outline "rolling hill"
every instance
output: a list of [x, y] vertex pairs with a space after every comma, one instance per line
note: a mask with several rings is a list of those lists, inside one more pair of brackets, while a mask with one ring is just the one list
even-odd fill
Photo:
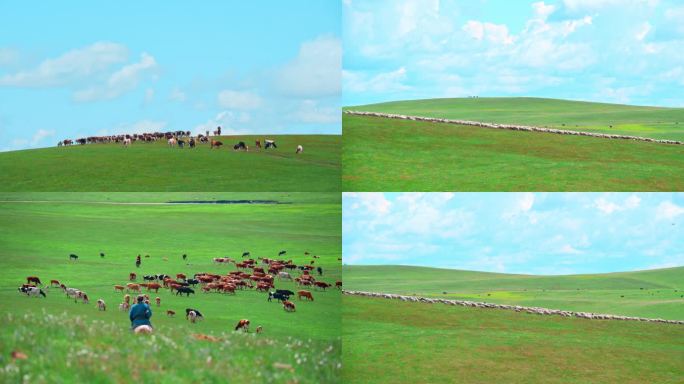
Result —
[[[4, 152], [0, 153], [0, 168], [3, 172], [4, 179], [0, 186], [0, 191], [86, 191], [90, 192], [147, 191], [182, 191], [186, 192], [205, 191], [257, 191], [272, 192], [293, 191], [340, 192], [340, 171], [341, 136], [329, 135], [284, 135], [275, 137], [279, 149], [243, 152], [232, 150], [232, 144], [241, 140], [251, 144], [258, 136], [224, 136], [219, 138], [225, 145], [220, 149], [210, 149], [208, 144], [202, 144], [194, 149], [169, 148], [164, 140], [154, 143], [135, 143], [128, 149], [119, 144], [93, 144]], [[295, 155], [295, 147], [301, 144], [305, 151], [301, 154]]]
[[684, 267], [619, 273], [551, 276], [519, 275], [404, 266], [343, 266], [345, 289], [460, 299], [515, 305], [536, 306], [547, 308], [677, 320], [684, 320]]

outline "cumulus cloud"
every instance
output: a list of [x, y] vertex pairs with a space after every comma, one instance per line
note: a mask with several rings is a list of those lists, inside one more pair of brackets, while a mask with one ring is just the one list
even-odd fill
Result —
[[407, 76], [407, 72], [405, 67], [401, 67], [395, 70], [371, 75], [362, 72], [348, 71], [343, 71], [344, 89], [352, 92], [393, 92], [411, 88], [403, 83]]
[[658, 206], [656, 210], [656, 217], [659, 219], [671, 220], [679, 216], [684, 214], [684, 207], [678, 205], [670, 201], [665, 201]]
[[625, 199], [622, 204], [619, 204], [608, 199], [609, 198], [603, 197], [597, 198], [594, 203], [595, 207], [600, 211], [606, 214], [611, 214], [614, 212], [637, 208], [640, 204], [641, 198], [636, 195], [631, 195]]
[[345, 192], [343, 197], [351, 198], [353, 202], [350, 207], [353, 210], [363, 209], [371, 213], [383, 215], [389, 213], [392, 204], [385, 197], [383, 193], [357, 193]]
[[504, 44], [512, 44], [514, 41], [514, 37], [509, 34], [508, 27], [502, 24], [501, 25], [487, 22], [483, 22], [472, 20], [466, 23], [463, 27], [464, 31], [473, 38], [477, 40], [481, 40], [485, 39], [493, 43]]
[[322, 36], [313, 40], [302, 43], [297, 57], [285, 65], [278, 71], [276, 81], [281, 91], [285, 94], [308, 98], [339, 95], [340, 91], [341, 77], [342, 44], [338, 38], [330, 36]]
[[222, 135], [236, 135], [248, 133], [244, 129], [236, 128], [236, 127], [249, 121], [250, 117], [247, 112], [241, 112], [237, 113], [232, 111], [224, 110], [215, 115], [214, 117], [209, 119], [205, 122], [197, 125], [193, 127], [192, 132], [194, 134], [205, 134], [208, 130], [211, 134], [218, 126], [222, 126]]
[[38, 129], [40, 130], [36, 131], [32, 137], [30, 142], [32, 146], [38, 145], [40, 143], [45, 139], [47, 138], [54, 137], [56, 133], [55, 130]]
[[145, 75], [153, 71], [158, 66], [155, 58], [147, 53], [142, 53], [139, 61], [125, 66], [116, 71], [110, 75], [104, 84], [100, 84], [84, 89], [76, 91], [74, 95], [74, 100], [82, 102], [113, 99], [137, 87]]
[[35, 68], [5, 75], [0, 78], [0, 86], [31, 87], [50, 87], [59, 86], [82, 80], [88, 77], [102, 72], [109, 69], [112, 65], [125, 62], [128, 56], [128, 49], [125, 45], [108, 42], [98, 42], [89, 46], [72, 50], [54, 58], [44, 60]]

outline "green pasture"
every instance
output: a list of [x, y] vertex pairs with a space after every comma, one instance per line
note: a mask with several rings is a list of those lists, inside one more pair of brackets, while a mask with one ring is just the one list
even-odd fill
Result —
[[538, 98], [445, 98], [441, 99], [410, 100], [349, 107], [344, 109], [421, 116], [496, 123], [525, 125], [593, 132], [639, 136], [661, 139], [684, 140], [684, 108], [669, 108], [613, 104]]
[[[234, 265], [213, 264], [213, 257], [229, 257], [240, 260], [243, 251], [250, 251], [253, 257], [277, 258], [279, 250], [287, 250], [286, 258], [299, 265], [314, 263], [325, 272], [319, 279], [331, 283], [341, 279], [340, 198], [339, 193], [162, 193], [158, 194], [128, 193], [77, 194], [69, 193], [22, 194], [2, 193], [0, 199], [0, 301], [4, 313], [11, 313], [15, 320], [6, 321], [2, 336], [3, 353], [10, 348], [21, 347], [30, 355], [39, 355], [41, 346], [30, 341], [11, 343], [15, 326], [37, 334], [41, 340], [52, 337], [48, 345], [64, 352], [73, 336], [90, 349], [105, 345], [115, 350], [120, 347], [117, 342], [111, 342], [127, 332], [130, 325], [127, 314], [118, 310], [123, 294], [114, 292], [113, 285], [126, 285], [129, 272], [136, 272], [140, 283], [144, 274], [192, 274], [202, 272], [225, 274], [236, 269]], [[241, 341], [236, 341], [229, 354], [236, 364], [254, 374], [265, 364], [271, 366], [274, 360], [266, 355], [276, 355], [275, 346], [289, 344], [308, 345], [310, 356], [329, 356], [320, 372], [304, 369], [305, 374], [281, 375], [274, 381], [289, 381], [295, 376], [306, 382], [319, 382], [323, 378], [330, 379], [340, 352], [340, 291], [333, 288], [326, 291], [312, 290], [315, 302], [295, 301], [297, 312], [287, 314], [277, 302], [267, 303], [267, 295], [250, 290], [238, 291], [236, 295], [201, 293], [198, 286], [195, 296], [181, 297], [164, 290], [149, 296], [161, 298], [161, 307], [153, 306], [152, 322], [160, 339], [166, 337], [174, 342], [204, 351], [210, 349], [188, 343], [187, 338], [193, 333], [212, 334], [230, 333], [239, 319], [250, 319], [252, 330], [261, 325], [264, 331], [251, 342], [258, 349], [261, 345], [266, 351], [241, 354]], [[20, 320], [24, 316], [62, 316], [62, 323], [78, 318], [86, 324], [104, 324], [116, 334], [101, 341], [38, 324], [34, 331]], [[38, 275], [45, 284], [54, 279], [87, 292], [91, 304], [74, 303], [57, 288], [48, 288], [46, 298], [25, 297], [16, 291], [29, 275]], [[280, 204], [165, 204], [168, 200], [274, 200]], [[156, 363], [165, 366], [173, 382], [180, 382], [186, 375], [171, 367], [176, 362], [170, 357], [165, 357]], [[201, 310], [206, 320], [192, 325], [183, 318], [187, 307]], [[284, 363], [291, 364], [298, 348], [281, 350]], [[276, 280], [276, 288], [298, 290], [294, 283]], [[109, 307], [106, 312], [97, 311], [95, 301], [103, 298]], [[205, 359], [203, 353], [188, 352], [183, 355], [185, 359]], [[48, 367], [55, 362], [43, 361], [28, 364], [36, 369]], [[178, 367], [203, 366], [199, 360], [180, 363]], [[142, 265], [138, 270], [134, 264], [137, 254], [143, 254]], [[165, 310], [176, 310], [176, 318], [166, 317]], [[120, 348], [134, 348], [135, 343], [126, 341]], [[71, 252], [80, 256], [78, 261], [69, 261]], [[216, 370], [209, 382], [219, 382]], [[125, 357], [111, 364], [125, 363]], [[181, 260], [184, 253], [188, 255], [187, 261]]]
[[670, 324], [592, 320], [536, 315], [520, 312], [460, 307], [351, 296], [344, 296], [343, 301], [343, 383], [350, 383], [572, 383], [631, 384], [652, 383], [667, 384], [681, 383], [684, 376], [684, 326]]
[[[210, 149], [209, 144], [198, 144], [197, 148], [169, 148], [165, 139], [155, 143], [133, 143], [128, 149], [119, 144], [94, 144], [15, 151], [0, 153], [0, 167], [4, 176], [0, 191], [84, 191], [95, 192], [136, 191], [150, 192], [167, 191], [255, 191], [274, 192], [291, 191], [340, 192], [340, 169], [341, 135], [284, 135], [274, 137], [279, 148], [257, 151], [251, 146], [257, 138], [264, 140], [262, 136], [223, 136], [219, 138], [225, 145], [220, 149]], [[232, 146], [239, 141], [245, 141], [250, 147], [250, 151], [233, 151]], [[295, 155], [296, 145], [302, 145], [305, 152]]]
[[346, 289], [478, 301], [515, 305], [534, 306], [556, 309], [678, 320], [684, 320], [684, 267], [642, 271], [599, 274], [547, 276], [507, 274], [405, 266], [343, 266]]
[[[343, 115], [344, 138], [342, 156], [342, 188], [347, 191], [635, 191], [671, 191], [684, 190], [684, 146], [633, 141], [493, 129], [438, 123], [421, 122], [362, 116]], [[381, 112], [402, 112], [390, 109]]]

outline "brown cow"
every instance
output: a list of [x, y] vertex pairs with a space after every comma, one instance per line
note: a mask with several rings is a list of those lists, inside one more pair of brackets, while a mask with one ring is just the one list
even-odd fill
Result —
[[311, 292], [305, 290], [301, 290], [297, 292], [297, 296], [299, 300], [300, 299], [303, 297], [311, 301], [314, 301], [314, 299]]
[[342, 281], [336, 281], [335, 286], [337, 287], [335, 288], [341, 289], [342, 287]]
[[176, 279], [181, 279], [185, 280], [186, 279], [186, 275], [182, 273], [180, 273], [176, 275]]
[[158, 291], [161, 287], [161, 285], [157, 283], [148, 283], [147, 288], [148, 292], [149, 291], [153, 290], [158, 293]]
[[221, 149], [219, 148], [224, 144], [220, 141], [214, 140], [211, 140], [210, 145], [210, 149], [213, 149], [215, 146], [217, 149]]
[[129, 273], [129, 281], [136, 281], [137, 277], [136, 273]]
[[258, 334], [262, 333], [263, 329], [262, 326], [258, 326], [256, 329], [256, 333]]
[[39, 278], [35, 276], [29, 276], [26, 278], [28, 284], [34, 283], [38, 285], [42, 285], [42, 284]]
[[168, 317], [174, 317], [176, 313], [174, 312], [176, 311], [171, 310], [167, 310], [166, 313]]
[[161, 301], [160, 297], [156, 297], [155, 300], [157, 306], [160, 306]]
[[50, 285], [53, 286], [59, 286], [61, 285], [59, 281], [57, 280], [51, 280]]
[[124, 302], [128, 304], [130, 304], [130, 295], [126, 294], [124, 297]]
[[140, 292], [140, 286], [139, 284], [129, 283], [127, 285], [127, 291], [133, 291]]
[[290, 312], [294, 312], [295, 310], [295, 304], [291, 302], [286, 300], [287, 301], [283, 301], [283, 307], [285, 311]]
[[119, 285], [115, 285], [114, 288], [116, 293], [118, 291], [123, 292], [125, 288], [124, 286]]
[[332, 285], [324, 282], [316, 281], [318, 282], [314, 282], [314, 286], [322, 289], [325, 290], [326, 288], [331, 286]]
[[238, 323], [235, 328], [235, 331], [237, 331], [241, 329], [245, 332], [248, 332], [250, 321], [246, 319], [240, 319]]

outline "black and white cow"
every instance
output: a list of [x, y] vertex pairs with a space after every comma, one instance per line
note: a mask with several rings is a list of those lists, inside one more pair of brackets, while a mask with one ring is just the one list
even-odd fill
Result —
[[45, 292], [41, 289], [37, 287], [20, 287], [18, 288], [19, 292], [26, 294], [28, 296], [36, 297], [41, 296], [46, 297], [46, 296]]

